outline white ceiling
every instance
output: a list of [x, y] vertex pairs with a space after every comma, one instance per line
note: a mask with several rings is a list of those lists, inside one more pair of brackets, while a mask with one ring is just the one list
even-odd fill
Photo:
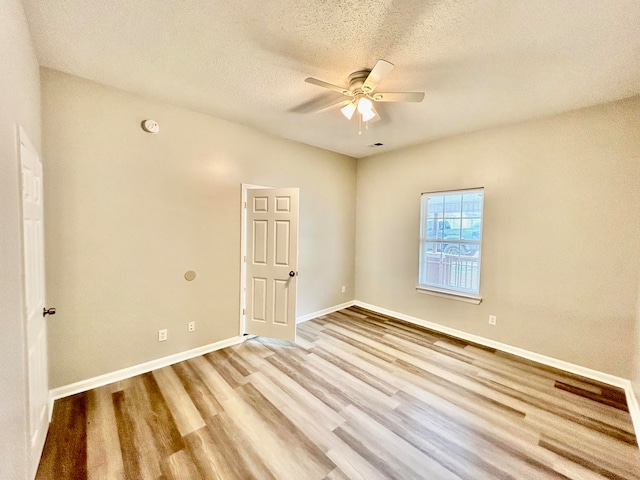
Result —
[[[23, 0], [40, 64], [116, 87], [257, 128], [269, 133], [358, 158], [434, 139], [606, 102], [640, 93], [640, 1], [634, 0], [266, 0]], [[378, 91], [426, 91], [422, 104], [377, 104], [382, 119], [359, 136], [356, 120], [349, 122], [336, 110], [323, 113], [310, 113], [314, 106], [342, 98], [340, 94], [303, 82], [308, 75], [345, 87], [350, 72], [373, 67], [380, 57], [395, 64], [395, 69], [379, 84]], [[378, 141], [383, 147], [368, 147]]]

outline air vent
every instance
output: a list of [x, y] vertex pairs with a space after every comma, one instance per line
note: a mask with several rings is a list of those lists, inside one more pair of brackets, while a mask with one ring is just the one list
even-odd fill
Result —
[[374, 148], [379, 147], [385, 145], [382, 143], [379, 142], [369, 145], [369, 147]]

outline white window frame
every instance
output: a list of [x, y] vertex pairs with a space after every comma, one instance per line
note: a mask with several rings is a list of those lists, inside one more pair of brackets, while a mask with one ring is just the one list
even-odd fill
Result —
[[[422, 193], [420, 199], [420, 229], [418, 283], [416, 290], [421, 293], [478, 304], [482, 301], [480, 294], [481, 260], [482, 246], [482, 227], [484, 223], [484, 187], [466, 189], [431, 192]], [[440, 243], [444, 251], [445, 238], [428, 237], [428, 197], [462, 195], [471, 193], [481, 193], [481, 205], [479, 215], [479, 239], [464, 239], [461, 234], [459, 239], [449, 239], [446, 243], [458, 247], [458, 256], [440, 251], [440, 265], [446, 264], [447, 269], [456, 273], [458, 277], [469, 269], [477, 269], [477, 289], [462, 287], [458, 278], [457, 285], [453, 284], [449, 280], [448, 285], [444, 285], [440, 282], [428, 282], [427, 271], [426, 244], [431, 243]], [[477, 245], [478, 251], [471, 256], [459, 255], [459, 253], [466, 244], [470, 248]], [[462, 228], [461, 220], [458, 228]], [[462, 216], [462, 205], [460, 214]]]

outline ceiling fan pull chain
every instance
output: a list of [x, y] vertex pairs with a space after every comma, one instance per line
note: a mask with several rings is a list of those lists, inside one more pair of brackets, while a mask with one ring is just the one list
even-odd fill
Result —
[[361, 135], [362, 133], [362, 116], [359, 112], [358, 114], [359, 128], [358, 135]]

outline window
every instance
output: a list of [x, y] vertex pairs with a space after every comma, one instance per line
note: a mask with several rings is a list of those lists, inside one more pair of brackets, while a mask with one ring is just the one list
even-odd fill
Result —
[[483, 188], [465, 190], [424, 193], [421, 197], [420, 242], [419, 289], [479, 299], [483, 203]]

